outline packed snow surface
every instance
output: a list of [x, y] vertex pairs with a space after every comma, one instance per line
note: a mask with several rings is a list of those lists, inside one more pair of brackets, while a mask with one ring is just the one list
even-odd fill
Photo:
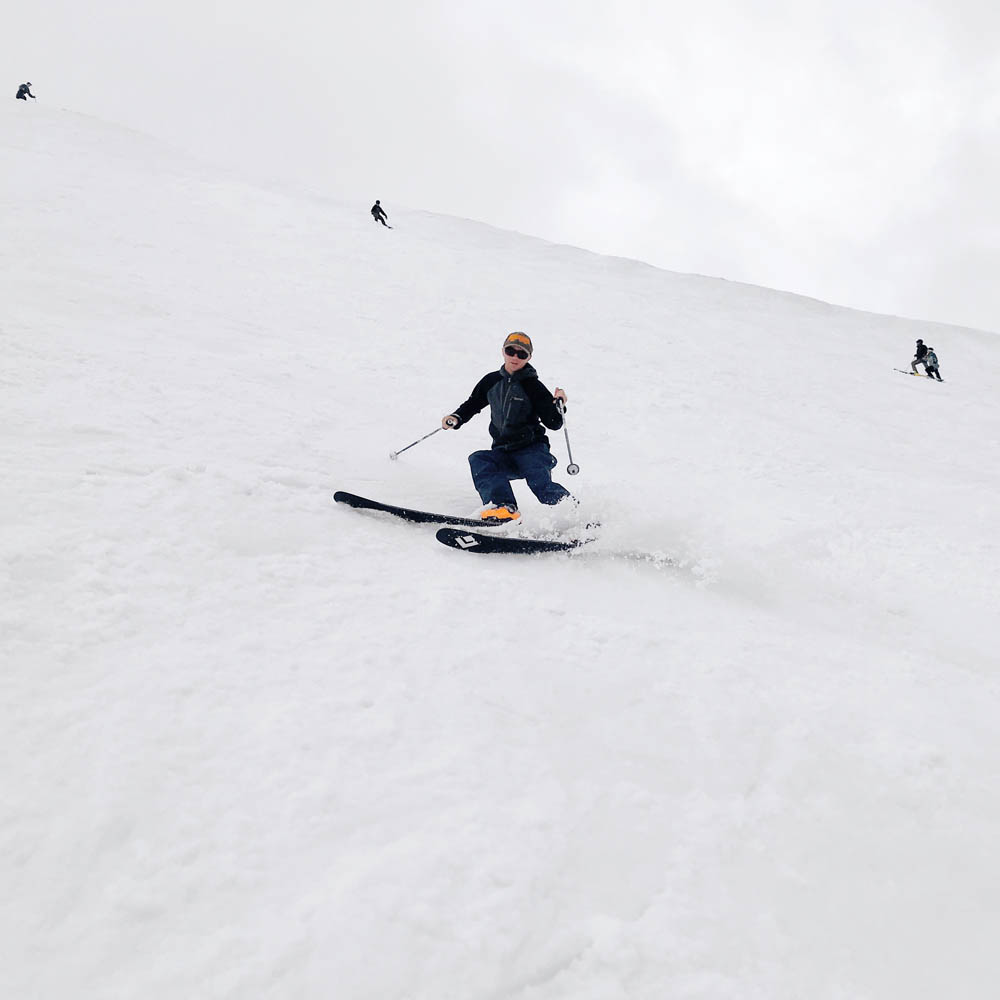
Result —
[[[997, 643], [1000, 336], [856, 312], [787, 294], [654, 268], [400, 207], [378, 190], [394, 230], [373, 224], [366, 205], [253, 183], [98, 120], [33, 105], [0, 112], [0, 197], [5, 224], [0, 271], [0, 780], [0, 994], [13, 998], [344, 998], [348, 1000], [490, 1000], [994, 998], [1000, 925], [1000, 699]], [[463, 516], [478, 510], [465, 455], [488, 444], [485, 414], [390, 461], [388, 455], [433, 429], [499, 361], [506, 332], [530, 333], [541, 381], [569, 393], [568, 434], [581, 475], [568, 479], [565, 435], [551, 434], [558, 480], [571, 487], [602, 535], [576, 555], [482, 557], [438, 545], [432, 529], [334, 505], [335, 489]], [[917, 336], [938, 350], [945, 384], [905, 375]], [[552, 525], [520, 483], [525, 535]]]

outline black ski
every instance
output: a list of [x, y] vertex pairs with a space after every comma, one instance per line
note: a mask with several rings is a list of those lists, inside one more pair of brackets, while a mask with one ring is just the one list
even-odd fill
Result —
[[334, 501], [359, 509], [387, 513], [405, 520], [418, 523], [433, 523], [465, 525], [478, 528], [491, 527], [490, 523], [482, 520], [422, 511], [390, 505], [342, 491], [337, 491], [334, 495]]
[[505, 535], [488, 535], [449, 528], [441, 528], [436, 533], [436, 537], [439, 542], [454, 548], [472, 552], [495, 554], [532, 554], [575, 550], [593, 539], [575, 539], [553, 540], [522, 538]]
[[893, 369], [893, 370], [904, 374], [911, 375], [917, 377], [921, 377], [928, 378], [933, 381], [939, 381], [943, 382], [943, 379], [936, 379], [932, 376], [910, 371], [906, 371], [901, 369]]

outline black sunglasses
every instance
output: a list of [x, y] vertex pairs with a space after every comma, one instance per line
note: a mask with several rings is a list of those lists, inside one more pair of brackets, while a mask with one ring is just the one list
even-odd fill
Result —
[[517, 357], [523, 360], [527, 360], [530, 355], [522, 349], [511, 346], [508, 346], [504, 348], [505, 355], [512, 357]]

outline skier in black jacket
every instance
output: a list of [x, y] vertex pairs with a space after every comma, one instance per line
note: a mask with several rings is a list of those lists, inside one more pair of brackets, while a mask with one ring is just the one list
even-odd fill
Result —
[[376, 222], [380, 222], [388, 228], [392, 228], [387, 225], [387, 216], [380, 204], [380, 200], [377, 198], [370, 211], [373, 218]]
[[18, 89], [16, 95], [16, 99], [22, 100], [26, 101], [27, 97], [31, 97], [33, 100], [37, 98], [30, 92], [31, 82], [26, 82], [28, 83], [21, 84]]
[[520, 518], [511, 484], [512, 480], [525, 479], [529, 489], [542, 504], [554, 505], [570, 496], [569, 491], [551, 480], [551, 471], [557, 462], [550, 452], [545, 429], [558, 430], [564, 422], [558, 405], [566, 406], [566, 393], [557, 387], [553, 394], [539, 381], [536, 370], [528, 362], [533, 352], [531, 339], [521, 331], [507, 336], [503, 346], [503, 367], [482, 377], [466, 401], [442, 419], [442, 428], [457, 429], [488, 405], [491, 410], [490, 433], [494, 443], [490, 450], [477, 451], [468, 457], [473, 480], [485, 508], [481, 513], [483, 520], [508, 521]]
[[915, 356], [911, 363], [911, 369], [913, 374], [917, 374], [917, 364], [925, 364], [924, 359], [928, 351], [927, 347], [921, 339], [916, 340], [916, 349]]

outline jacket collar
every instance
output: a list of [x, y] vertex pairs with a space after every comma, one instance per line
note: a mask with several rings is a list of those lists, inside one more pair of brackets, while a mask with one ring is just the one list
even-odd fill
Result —
[[520, 381], [529, 377], [537, 377], [537, 372], [530, 363], [526, 363], [523, 368], [512, 374], [508, 372], [504, 365], [501, 365], [500, 370], [503, 377], [511, 381]]

